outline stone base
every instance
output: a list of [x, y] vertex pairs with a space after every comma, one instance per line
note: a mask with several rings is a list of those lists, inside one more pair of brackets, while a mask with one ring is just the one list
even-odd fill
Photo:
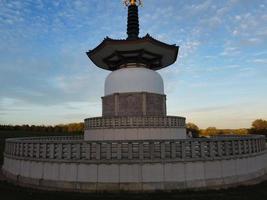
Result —
[[[179, 190], [188, 189], [192, 190], [207, 189], [215, 189], [255, 184], [259, 183], [267, 179], [267, 152], [263, 154], [241, 159], [234, 159], [214, 161], [176, 162], [163, 162], [151, 163], [147, 162], [123, 164], [123, 163], [98, 164], [90, 163], [70, 163], [56, 162], [20, 160], [7, 158], [4, 159], [3, 174], [13, 183], [26, 187], [30, 187], [48, 190], [87, 192], [100, 192], [104, 191], [115, 192], [119, 191], [142, 192], [163, 190], [164, 191]], [[236, 166], [242, 166], [241, 169]]]
[[110, 95], [102, 97], [102, 113], [103, 117], [118, 116], [166, 116], [166, 95], [156, 94], [157, 93], [137, 92], [133, 92], [129, 93], [117, 93]]

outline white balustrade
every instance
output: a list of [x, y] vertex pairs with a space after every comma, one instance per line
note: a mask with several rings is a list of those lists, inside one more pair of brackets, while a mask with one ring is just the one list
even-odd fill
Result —
[[41, 159], [58, 162], [62, 161], [81, 162], [104, 162], [132, 160], [134, 161], [147, 160], [153, 161], [161, 159], [170, 161], [173, 160], [182, 160], [219, 159], [232, 158], [251, 155], [265, 151], [266, 147], [264, 136], [255, 136], [229, 137], [219, 137], [207, 139], [200, 138], [198, 139], [174, 140], [154, 140], [132, 141], [85, 141], [80, 138], [82, 137], [56, 137], [18, 138], [6, 139], [5, 157], [14, 157], [18, 159], [37, 160]]

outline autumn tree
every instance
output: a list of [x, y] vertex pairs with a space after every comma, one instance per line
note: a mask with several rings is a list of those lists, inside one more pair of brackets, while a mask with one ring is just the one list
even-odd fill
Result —
[[267, 121], [262, 119], [256, 119], [256, 120], [252, 122], [252, 128], [250, 129], [250, 133], [253, 134], [258, 134], [267, 136]]
[[187, 133], [191, 132], [192, 136], [192, 137], [197, 138], [195, 137], [199, 137], [199, 135], [200, 131], [198, 126], [193, 123], [190, 123], [190, 122], [186, 124], [186, 127]]
[[216, 127], [209, 127], [203, 131], [203, 135], [209, 136], [218, 135], [219, 133], [219, 132]]

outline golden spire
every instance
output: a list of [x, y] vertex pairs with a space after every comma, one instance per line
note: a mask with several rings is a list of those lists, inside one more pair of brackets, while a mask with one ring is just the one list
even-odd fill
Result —
[[142, 5], [142, 1], [140, 0], [124, 0], [124, 3], [126, 6], [135, 5], [137, 6]]

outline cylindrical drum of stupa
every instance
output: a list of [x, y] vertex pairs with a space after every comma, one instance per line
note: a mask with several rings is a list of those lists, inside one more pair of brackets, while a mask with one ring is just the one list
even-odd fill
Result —
[[105, 81], [104, 95], [102, 98], [102, 117], [98, 117], [85, 119], [85, 140], [129, 140], [162, 139], [181, 139], [186, 138], [185, 122], [185, 118], [174, 116], [167, 116], [166, 111], [166, 96], [164, 90], [164, 86], [163, 79], [157, 71], [174, 63], [177, 58], [179, 47], [175, 45], [170, 45], [157, 40], [153, 38], [148, 34], [143, 37], [139, 37], [139, 31], [138, 8], [140, 1], [130, 0], [125, 2], [128, 8], [127, 39], [121, 40], [112, 39], [107, 37], [94, 49], [87, 52], [88, 56], [95, 65], [103, 69], [111, 71]]

